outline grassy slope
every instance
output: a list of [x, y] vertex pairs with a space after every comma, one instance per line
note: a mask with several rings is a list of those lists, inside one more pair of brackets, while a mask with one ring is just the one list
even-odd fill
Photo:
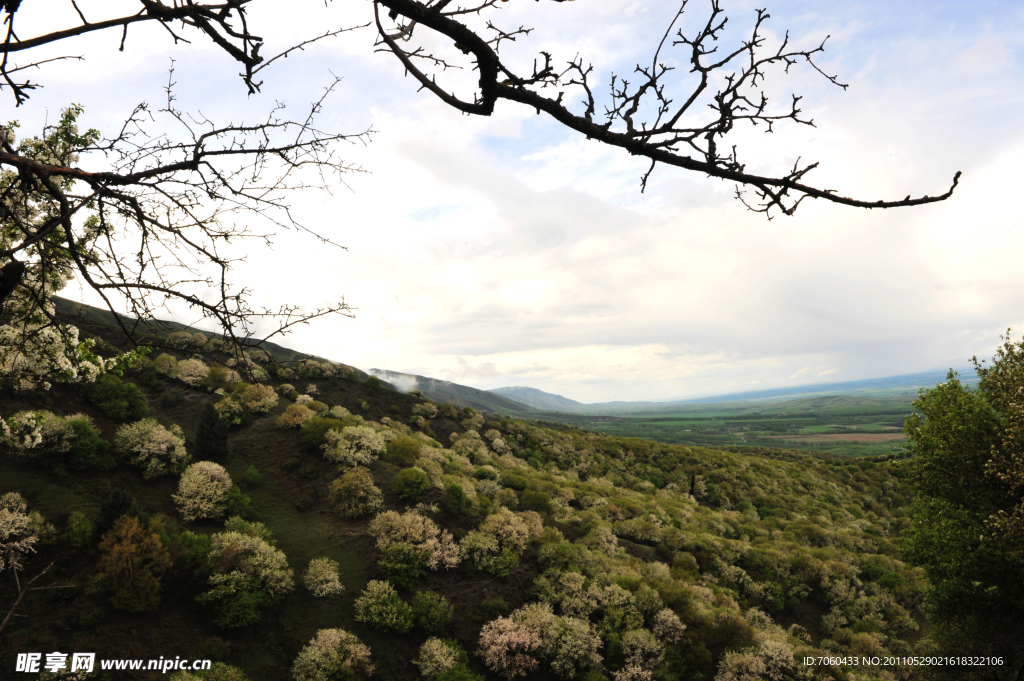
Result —
[[[685, 553], [695, 558], [710, 580], [721, 560], [738, 561], [758, 580], [773, 579], [750, 555], [787, 555], [798, 561], [854, 562], [897, 552], [906, 500], [897, 493], [896, 468], [868, 462], [857, 464], [777, 450], [718, 451], [501, 422], [486, 425], [500, 428], [508, 440], [522, 439], [516, 455], [535, 466], [519, 468], [532, 490], [554, 497], [568, 489], [577, 500], [603, 498], [607, 503], [586, 511], [577, 503], [546, 519], [572, 540], [582, 535], [578, 525], [599, 517], [614, 525], [626, 552], [618, 561], [634, 570], [655, 559], [674, 565]], [[425, 634], [388, 635], [353, 621], [352, 600], [375, 573], [376, 552], [366, 531], [367, 520], [346, 521], [331, 513], [325, 500], [327, 484], [336, 474], [320, 455], [302, 448], [297, 433], [275, 429], [272, 414], [232, 431], [228, 471], [237, 482], [250, 464], [263, 473], [262, 485], [246, 488], [299, 576], [313, 556], [330, 556], [341, 563], [346, 593], [338, 599], [314, 600], [301, 587], [269, 611], [260, 625], [239, 631], [219, 631], [193, 599], [204, 589], [203, 580], [188, 574], [166, 576], [161, 606], [153, 613], [134, 615], [113, 610], [103, 596], [87, 589], [97, 556], [70, 548], [61, 537], [34, 556], [28, 574], [55, 560], [52, 577], [79, 588], [31, 594], [0, 643], [0, 668], [8, 669], [13, 651], [99, 651], [103, 657], [189, 656], [213, 658], [243, 667], [254, 681], [284, 678], [292, 659], [317, 629], [330, 626], [351, 630], [371, 646], [382, 679], [416, 679], [410, 660]], [[133, 467], [61, 477], [32, 465], [4, 459], [0, 493], [17, 489], [60, 530], [74, 509], [95, 516], [104, 495], [114, 487], [131, 491], [151, 515], [176, 516], [171, 497], [177, 485], [173, 477], [144, 481]], [[542, 567], [531, 548], [517, 571], [505, 579], [464, 571], [432, 575], [423, 587], [443, 593], [455, 603], [456, 617], [451, 634], [470, 651], [487, 616], [480, 604], [487, 598], [502, 598], [512, 610], [525, 602]], [[408, 424], [416, 399], [355, 380], [318, 380], [319, 399], [379, 421], [385, 415]], [[162, 391], [144, 387], [154, 416], [164, 423], [180, 423], [190, 437], [204, 402], [215, 396], [177, 384]], [[103, 420], [77, 390], [61, 387], [24, 397], [0, 396], [0, 415], [27, 408], [46, 408], [62, 414], [90, 412], [109, 440], [118, 424]], [[728, 642], [697, 619], [687, 620], [698, 644], [712, 655], [693, 675], [709, 678]], [[798, 623], [813, 631], [824, 609], [817, 595], [775, 615], [780, 624]], [[637, 539], [628, 523], [654, 512], [671, 521], [661, 540]], [[377, 461], [372, 471], [390, 509], [404, 507], [387, 491], [396, 467]], [[685, 491], [695, 474], [707, 479], [709, 492], [697, 505], [665, 484]], [[720, 601], [748, 604], [742, 588], [719, 575]], [[438, 520], [459, 535], [480, 521], [473, 516], [442, 517]], [[429, 423], [437, 438], [467, 430], [459, 422], [437, 419]], [[590, 466], [586, 482], [561, 473], [574, 459]], [[0, 603], [12, 603], [15, 594], [8, 574], [0, 582]], [[160, 394], [172, 391], [184, 397], [175, 407], [161, 406]], [[216, 533], [218, 522], [187, 523], [193, 531]], [[308, 473], [288, 472], [282, 464], [297, 457]], [[468, 466], [451, 457], [451, 473]], [[693, 608], [680, 601], [677, 609], [686, 616]], [[282, 412], [288, 402], [282, 399], [274, 413]]]

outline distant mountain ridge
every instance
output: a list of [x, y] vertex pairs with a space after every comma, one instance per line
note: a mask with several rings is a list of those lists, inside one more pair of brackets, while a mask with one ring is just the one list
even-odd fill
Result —
[[370, 368], [369, 373], [405, 392], [417, 389], [430, 400], [441, 403], [448, 402], [462, 406], [468, 406], [481, 411], [494, 412], [515, 416], [535, 416], [539, 411], [530, 405], [493, 391], [483, 390], [439, 379], [374, 368]]
[[[863, 380], [749, 391], [693, 398], [652, 401], [616, 401], [596, 403], [584, 403], [526, 386], [501, 387], [489, 391], [512, 399], [541, 411], [596, 415], [602, 414], [619, 415], [635, 412], [653, 412], [682, 405], [717, 403], [731, 403], [799, 397], [812, 397], [839, 394], [855, 396], [860, 395], [910, 394], [921, 388], [930, 388], [946, 379], [947, 371], [924, 372]], [[976, 384], [977, 378], [973, 369], [961, 369], [959, 373], [963, 382], [968, 385]]]
[[494, 388], [488, 392], [499, 394], [518, 402], [536, 409], [554, 411], [575, 411], [587, 405], [559, 395], [545, 392], [534, 388], [521, 386]]

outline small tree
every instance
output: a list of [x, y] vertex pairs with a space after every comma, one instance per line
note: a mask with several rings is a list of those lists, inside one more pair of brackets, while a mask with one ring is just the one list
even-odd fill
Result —
[[20, 569], [22, 560], [27, 554], [35, 552], [34, 546], [37, 542], [38, 538], [32, 528], [26, 504], [22, 496], [14, 491], [0, 496], [0, 571], [8, 569]]
[[160, 596], [160, 579], [170, 564], [170, 555], [157, 534], [148, 531], [135, 516], [123, 516], [114, 523], [113, 529], [104, 536], [99, 548], [101, 556], [97, 566], [99, 582], [112, 591], [111, 602], [114, 607], [132, 612], [140, 612], [153, 609], [158, 605]]
[[225, 514], [228, 493], [232, 486], [232, 481], [226, 470], [218, 464], [208, 461], [201, 461], [187, 468], [180, 480], [177, 494], [173, 496], [182, 517], [188, 521], [207, 518], [219, 518]]
[[394, 478], [392, 484], [392, 490], [402, 499], [410, 502], [414, 502], [418, 501], [423, 492], [430, 488], [430, 480], [426, 473], [420, 468], [406, 468], [399, 472]]
[[218, 613], [214, 623], [223, 628], [236, 628], [251, 625], [259, 621], [262, 608], [278, 600], [294, 589], [294, 579], [284, 554], [267, 541], [267, 533], [260, 523], [249, 523], [233, 517], [226, 525], [235, 528], [212, 536], [209, 559], [214, 568], [209, 580], [211, 589], [197, 598], [200, 603], [212, 605]]
[[371, 650], [352, 634], [340, 629], [322, 629], [312, 638], [295, 659], [291, 671], [295, 681], [350, 681], [371, 676], [375, 670], [371, 662]]
[[176, 375], [178, 379], [191, 386], [199, 386], [207, 376], [210, 368], [200, 360], [196, 359], [187, 359], [178, 362], [176, 368]]
[[287, 429], [296, 428], [302, 425], [302, 423], [316, 415], [312, 410], [303, 405], [297, 403], [288, 406], [284, 412], [277, 420], [277, 425], [282, 428]]
[[375, 486], [372, 475], [367, 468], [357, 467], [348, 471], [344, 475], [332, 482], [329, 488], [329, 501], [337, 513], [346, 518], [354, 518], [376, 512], [383, 505], [383, 496], [380, 489]]
[[433, 637], [428, 639], [421, 645], [418, 656], [413, 662], [419, 669], [422, 678], [432, 681], [437, 677], [451, 670], [462, 662], [463, 652], [454, 641], [447, 641]]
[[526, 676], [537, 669], [539, 665], [536, 655], [538, 647], [538, 641], [531, 631], [524, 625], [514, 622], [511, 618], [503, 617], [491, 621], [484, 625], [481, 631], [478, 651], [488, 668], [495, 673], [507, 679], [514, 679], [521, 676]]
[[273, 388], [267, 385], [259, 384], [246, 386], [237, 396], [238, 401], [249, 410], [255, 413], [264, 413], [269, 411], [277, 405], [278, 399], [277, 394]]
[[416, 626], [425, 631], [432, 633], [440, 633], [447, 629], [453, 617], [453, 608], [449, 600], [440, 594], [430, 591], [422, 591], [415, 594], [412, 599], [411, 605], [415, 620]]
[[313, 559], [310, 563], [304, 577], [304, 584], [313, 596], [319, 598], [337, 595], [345, 590], [339, 579], [339, 566], [337, 562], [331, 559], [324, 557]]
[[178, 473], [184, 470], [189, 458], [184, 445], [185, 441], [181, 428], [176, 424], [166, 428], [153, 419], [144, 419], [134, 423], [125, 425], [119, 428], [115, 436], [115, 445], [119, 450], [132, 456], [131, 462], [142, 469], [144, 478], [148, 479], [162, 475]]
[[393, 587], [386, 581], [370, 581], [360, 596], [355, 600], [356, 621], [363, 622], [380, 629], [402, 633], [407, 632], [413, 625], [413, 614], [411, 608], [403, 602]]
[[324, 444], [322, 448], [326, 459], [337, 464], [340, 469], [370, 465], [385, 449], [386, 443], [383, 436], [371, 428], [364, 426], [349, 426], [339, 432], [335, 430], [327, 430], [324, 434]]

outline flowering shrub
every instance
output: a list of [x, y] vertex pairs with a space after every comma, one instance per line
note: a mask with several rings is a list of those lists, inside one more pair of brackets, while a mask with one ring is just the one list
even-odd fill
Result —
[[226, 396], [213, 405], [221, 418], [227, 426], [241, 425], [245, 419], [245, 409], [240, 403], [228, 396]]
[[303, 394], [295, 398], [295, 404], [300, 405], [305, 405], [315, 400], [314, 398], [307, 394]]
[[284, 383], [276, 387], [276, 391], [283, 397], [290, 399], [294, 399], [298, 394], [294, 386], [288, 383]]
[[536, 655], [538, 644], [537, 639], [527, 627], [514, 621], [509, 617], [495, 619], [485, 624], [481, 631], [478, 652], [490, 670], [508, 679], [514, 679], [520, 676], [524, 677], [537, 669], [539, 665]]
[[[410, 418], [410, 424], [417, 428], [422, 428], [426, 422], [424, 418], [418, 415], [415, 415]], [[368, 408], [368, 404], [366, 407], [363, 407], [364, 410]]]
[[153, 360], [153, 365], [154, 370], [172, 377], [176, 375], [177, 359], [173, 356], [167, 353], [163, 353]]
[[420, 648], [418, 657], [412, 662], [420, 669], [421, 677], [430, 681], [454, 668], [461, 662], [461, 651], [456, 644], [433, 637], [426, 640]]
[[362, 467], [357, 467], [347, 471], [344, 475], [332, 482], [329, 488], [329, 501], [337, 512], [344, 517], [353, 518], [372, 513], [378, 510], [383, 504], [383, 496], [379, 488], [375, 486], [370, 471]]
[[209, 372], [209, 367], [199, 359], [187, 359], [177, 362], [176, 375], [178, 379], [191, 386], [199, 386], [206, 377]]
[[143, 419], [134, 423], [124, 425], [117, 430], [114, 441], [116, 447], [121, 451], [133, 455], [130, 462], [142, 469], [144, 478], [149, 479], [162, 475], [178, 473], [184, 470], [189, 458], [185, 446], [185, 438], [180, 426], [174, 424], [168, 429], [161, 425], [155, 419]]
[[666, 608], [657, 613], [654, 617], [651, 629], [653, 633], [660, 639], [667, 644], [676, 643], [682, 639], [686, 627], [680, 620], [676, 613], [670, 609]]
[[278, 418], [277, 423], [279, 427], [287, 429], [299, 427], [303, 423], [314, 416], [314, 412], [301, 404], [296, 403], [288, 406], [284, 413]]
[[338, 562], [325, 557], [312, 560], [304, 576], [304, 582], [311, 595], [318, 598], [337, 595], [344, 591], [344, 587], [339, 580], [339, 567]]
[[665, 645], [649, 631], [645, 629], [637, 629], [625, 632], [621, 638], [622, 652], [626, 660], [626, 666], [634, 666], [645, 670], [652, 671], [659, 667], [663, 660]]
[[247, 531], [230, 530], [213, 535], [209, 557], [215, 571], [208, 577], [211, 589], [197, 598], [200, 603], [212, 605], [217, 611], [216, 624], [223, 628], [233, 628], [251, 625], [259, 621], [261, 608], [279, 599], [294, 589], [294, 580], [285, 555], [261, 535], [259, 524], [249, 524], [233, 517], [228, 524]]
[[264, 413], [269, 411], [276, 406], [278, 399], [277, 394], [272, 387], [260, 384], [246, 386], [238, 395], [238, 401], [245, 407], [251, 411], [257, 413]]
[[193, 336], [191, 333], [183, 331], [178, 331], [170, 333], [166, 340], [166, 344], [171, 347], [178, 348], [185, 348], [193, 344], [194, 340]]
[[412, 413], [427, 418], [435, 418], [439, 410], [435, 404], [428, 402], [423, 403], [418, 403], [412, 407]]
[[350, 414], [349, 410], [339, 405], [331, 407], [326, 416], [337, 419], [342, 419]]
[[189, 466], [181, 476], [177, 494], [172, 497], [176, 503], [182, 517], [188, 521], [200, 519], [221, 517], [225, 513], [228, 492], [232, 486], [232, 482], [226, 470], [218, 464], [208, 461], [202, 461]]
[[329, 681], [335, 679], [365, 678], [373, 675], [374, 667], [370, 662], [371, 650], [355, 636], [341, 629], [323, 629], [318, 631], [295, 659], [291, 671], [295, 681]]
[[370, 581], [360, 596], [355, 602], [356, 621], [363, 622], [380, 629], [402, 633], [406, 632], [412, 627], [413, 619], [411, 608], [401, 600], [394, 588], [386, 581]]
[[322, 447], [325, 459], [338, 464], [339, 469], [370, 465], [385, 449], [386, 445], [384, 437], [373, 429], [365, 426], [348, 426], [341, 431], [329, 430], [324, 433], [324, 439], [325, 443]]
[[72, 326], [54, 327], [46, 324], [42, 319], [21, 324], [10, 324], [0, 325], [0, 381], [17, 391], [26, 391], [41, 388], [48, 391], [52, 381], [75, 383], [86, 383], [94, 381], [102, 372], [124, 361], [132, 361], [127, 357], [111, 360], [105, 360], [91, 352], [95, 342], [90, 339], [79, 341], [78, 329]]
[[0, 571], [10, 568], [20, 568], [22, 556], [35, 552], [34, 544], [38, 541], [37, 533], [33, 529], [24, 499], [16, 492], [10, 492], [0, 496]]
[[426, 559], [427, 566], [432, 570], [455, 568], [459, 564], [460, 550], [449, 531], [442, 531], [428, 518], [415, 511], [411, 511], [401, 514], [394, 511], [385, 511], [370, 522], [369, 533], [376, 538], [378, 550], [384, 551], [394, 544], [400, 543], [409, 545]]

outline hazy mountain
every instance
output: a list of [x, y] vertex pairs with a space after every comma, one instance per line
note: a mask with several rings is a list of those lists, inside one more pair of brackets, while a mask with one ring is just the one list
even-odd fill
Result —
[[497, 393], [428, 377], [378, 369], [369, 369], [369, 373], [405, 392], [419, 390], [430, 400], [441, 403], [448, 402], [461, 406], [468, 406], [479, 410], [517, 416], [525, 416], [538, 413], [532, 406]]
[[522, 386], [504, 387], [493, 389], [487, 392], [495, 393], [539, 410], [550, 411], [557, 411], [573, 413], [585, 411], [588, 406], [574, 400], [555, 394], [548, 393], [534, 388]]

